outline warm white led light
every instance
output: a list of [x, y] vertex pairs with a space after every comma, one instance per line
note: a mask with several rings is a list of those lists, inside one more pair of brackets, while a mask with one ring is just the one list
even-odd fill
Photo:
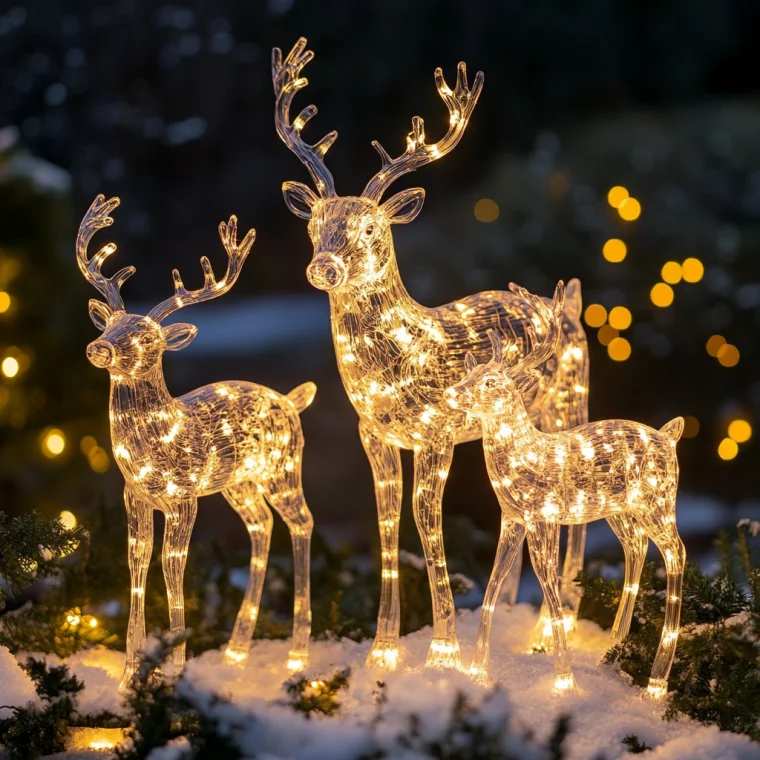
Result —
[[[173, 271], [175, 294], [153, 308], [147, 316], [127, 313], [119, 289], [135, 268], [127, 266], [108, 279], [100, 268], [117, 247], [109, 243], [90, 259], [86, 249], [95, 232], [112, 224], [110, 214], [120, 202], [98, 195], [82, 221], [77, 240], [77, 260], [82, 274], [107, 300], [90, 300], [90, 316], [103, 335], [87, 347], [87, 356], [94, 365], [108, 370], [111, 377], [110, 419], [114, 457], [124, 477], [129, 538], [128, 543], [132, 589], [123, 688], [137, 668], [138, 652], [145, 643], [144, 588], [153, 545], [153, 509], [164, 512], [166, 523], [162, 558], [172, 632], [184, 629], [183, 577], [199, 496], [221, 492], [247, 526], [251, 542], [250, 580], [225, 654], [228, 664], [246, 660], [262, 593], [272, 527], [271, 506], [282, 516], [290, 531], [294, 550], [295, 602], [292, 662], [306, 663], [311, 623], [309, 578], [310, 544], [313, 522], [301, 488], [301, 465], [304, 442], [299, 415], [314, 399], [316, 385], [307, 382], [284, 395], [254, 383], [235, 381], [207, 385], [174, 399], [163, 381], [162, 353], [182, 349], [192, 341], [198, 329], [188, 323], [161, 324], [173, 311], [223, 295], [233, 286], [256, 238], [252, 229], [238, 245], [236, 217], [220, 225], [219, 232], [228, 256], [227, 274], [218, 282], [206, 256], [201, 259], [205, 285], [196, 291], [186, 291], [178, 271]], [[173, 663], [184, 664], [184, 643], [173, 651]]]
[[448, 392], [451, 400], [481, 420], [487, 469], [502, 509], [502, 523], [496, 563], [485, 594], [474, 666], [482, 674], [488, 669], [492, 605], [523, 538], [527, 538], [532, 563], [544, 593], [553, 640], [557, 691], [574, 688], [567, 649], [566, 630], [573, 623], [563, 615], [557, 572], [560, 526], [606, 519], [623, 545], [626, 558], [624, 592], [613, 630], [614, 639], [621, 640], [628, 634], [649, 537], [655, 542], [665, 559], [667, 582], [664, 629], [651, 674], [655, 697], [663, 683], [665, 691], [678, 636], [685, 551], [675, 524], [675, 502], [678, 479], [676, 444], [683, 431], [683, 418], [676, 418], [658, 430], [625, 420], [610, 420], [583, 425], [567, 431], [543, 432], [534, 425], [524, 403], [524, 392], [535, 380], [533, 374], [553, 353], [562, 333], [564, 286], [560, 283], [550, 304], [514, 285], [509, 287], [531, 305], [538, 316], [532, 348], [516, 364], [509, 361], [500, 333], [490, 331], [493, 353], [489, 362], [480, 365], [473, 354], [467, 354], [467, 375]]

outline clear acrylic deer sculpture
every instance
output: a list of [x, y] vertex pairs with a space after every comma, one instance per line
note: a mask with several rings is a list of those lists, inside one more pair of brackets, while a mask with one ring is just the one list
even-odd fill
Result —
[[[145, 643], [144, 592], [153, 543], [153, 510], [163, 511], [165, 522], [162, 559], [172, 632], [184, 629], [183, 578], [199, 497], [220, 492], [245, 523], [252, 542], [249, 583], [224, 657], [228, 663], [242, 663], [246, 659], [257, 618], [266, 569], [272, 526], [271, 506], [283, 517], [291, 534], [294, 556], [295, 593], [293, 643], [288, 666], [294, 671], [306, 662], [311, 623], [310, 598], [310, 544], [313, 522], [301, 488], [301, 467], [304, 442], [299, 415], [312, 401], [317, 387], [308, 382], [283, 395], [255, 383], [236, 381], [209, 384], [175, 399], [166, 388], [162, 367], [162, 352], [184, 349], [196, 336], [197, 328], [189, 323], [160, 324], [176, 310], [221, 296], [233, 288], [256, 237], [252, 229], [238, 245], [236, 217], [220, 224], [219, 232], [228, 257], [228, 269], [218, 282], [207, 257], [201, 259], [205, 285], [197, 290], [186, 291], [177, 269], [173, 271], [175, 294], [154, 307], [146, 316], [126, 312], [119, 287], [136, 270], [129, 266], [106, 278], [100, 268], [117, 247], [109, 242], [89, 259], [87, 247], [95, 232], [112, 224], [111, 212], [119, 205], [119, 198], [97, 197], [82, 221], [77, 239], [77, 262], [84, 277], [107, 301], [90, 300], [89, 315], [103, 334], [86, 348], [91, 363], [110, 372], [110, 423], [114, 458], [124, 476], [131, 592], [126, 665], [121, 685], [124, 689], [136, 669], [139, 651]], [[172, 664], [184, 664], [184, 644], [173, 651]]]
[[[308, 84], [300, 72], [313, 57], [302, 37], [284, 60], [280, 49], [273, 50], [272, 72], [276, 101], [275, 126], [280, 137], [307, 167], [319, 195], [297, 181], [282, 185], [286, 202], [292, 212], [306, 220], [315, 251], [306, 275], [313, 286], [328, 292], [334, 345], [343, 384], [359, 417], [359, 433], [373, 472], [381, 540], [382, 581], [377, 633], [367, 662], [391, 669], [397, 665], [400, 616], [398, 584], [398, 534], [402, 492], [400, 448], [414, 451], [413, 511], [426, 559], [433, 603], [434, 633], [427, 659], [427, 666], [459, 666], [459, 647], [455, 630], [455, 610], [448, 576], [441, 531], [441, 500], [455, 444], [480, 438], [480, 421], [448, 407], [444, 391], [461, 377], [467, 350], [485, 359], [489, 351], [488, 329], [501, 328], [515, 337], [515, 361], [527, 351], [526, 330], [536, 317], [531, 307], [511, 292], [487, 291], [433, 309], [419, 304], [406, 291], [397, 268], [391, 225], [411, 222], [422, 208], [424, 189], [406, 189], [381, 204], [382, 195], [394, 180], [449, 153], [460, 141], [483, 86], [483, 74], [478, 73], [470, 90], [464, 63], [459, 64], [455, 90], [448, 87], [439, 68], [435, 73], [436, 86], [449, 112], [449, 130], [436, 144], [426, 144], [423, 120], [415, 116], [405, 152], [394, 160], [375, 142], [382, 161], [381, 169], [369, 182], [360, 197], [339, 197], [323, 156], [338, 137], [334, 130], [312, 146], [301, 139], [304, 126], [318, 111], [310, 104], [291, 122], [290, 107], [297, 92]], [[580, 283], [573, 281], [574, 303], [567, 313], [558, 354], [545, 368], [544, 394], [528, 400], [537, 419], [551, 418], [552, 430], [586, 419], [587, 366], [585, 337], [580, 322]], [[552, 380], [568, 366], [586, 367], [566, 389], [554, 385]], [[582, 564], [584, 528], [580, 527], [570, 545], [581, 554], [568, 559], [570, 568]]]
[[533, 348], [515, 364], [508, 359], [512, 346], [505, 347], [497, 331], [490, 331], [493, 353], [489, 362], [480, 365], [473, 354], [467, 354], [467, 375], [447, 393], [454, 410], [465, 410], [481, 420], [487, 469], [503, 513], [496, 561], [484, 598], [475, 658], [470, 671], [475, 678], [487, 678], [491, 624], [499, 588], [526, 536], [532, 564], [540, 582], [549, 611], [554, 641], [555, 690], [559, 691], [576, 689], [569, 661], [558, 579], [559, 526], [582, 524], [605, 518], [623, 545], [626, 559], [623, 595], [613, 629], [613, 638], [618, 643], [628, 635], [649, 538], [655, 543], [664, 557], [667, 577], [664, 626], [648, 686], [648, 694], [659, 699], [667, 693], [667, 681], [675, 653], [679, 627], [685, 549], [677, 531], [675, 513], [678, 472], [676, 445], [684, 429], [681, 416], [657, 430], [635, 422], [615, 419], [583, 425], [571, 430], [547, 433], [535, 428], [522, 398], [535, 382], [534, 371], [552, 354], [561, 335], [564, 288], [560, 282], [551, 305], [512, 284], [512, 290], [532, 306], [539, 319], [528, 330], [534, 332]]

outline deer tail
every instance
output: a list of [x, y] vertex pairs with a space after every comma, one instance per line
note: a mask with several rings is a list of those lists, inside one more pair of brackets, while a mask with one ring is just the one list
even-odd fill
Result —
[[316, 385], [312, 382], [307, 382], [298, 386], [287, 393], [287, 397], [295, 406], [299, 413], [305, 410], [312, 402], [316, 393], [317, 389]]
[[684, 418], [679, 416], [664, 425], [659, 431], [664, 434], [674, 442], [677, 442], [682, 436], [684, 428]]

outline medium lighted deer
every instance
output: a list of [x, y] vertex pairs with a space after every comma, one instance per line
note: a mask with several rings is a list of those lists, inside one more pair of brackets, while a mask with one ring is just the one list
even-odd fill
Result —
[[484, 597], [476, 654], [470, 673], [477, 678], [487, 678], [491, 621], [499, 589], [525, 536], [533, 567], [540, 582], [549, 611], [554, 641], [555, 690], [575, 689], [575, 682], [569, 662], [558, 578], [559, 527], [606, 519], [623, 545], [626, 559], [623, 595], [613, 629], [614, 640], [622, 641], [629, 630], [649, 538], [663, 554], [667, 576], [664, 625], [647, 690], [655, 699], [664, 697], [678, 637], [685, 551], [676, 526], [675, 512], [678, 471], [676, 444], [684, 430], [681, 416], [657, 430], [635, 422], [612, 419], [579, 426], [572, 430], [549, 433], [536, 429], [526, 408], [523, 395], [536, 383], [535, 372], [553, 352], [562, 332], [563, 284], [558, 284], [552, 304], [512, 284], [511, 289], [532, 307], [539, 320], [527, 329], [534, 334], [533, 347], [516, 364], [509, 359], [513, 344], [504, 347], [499, 333], [490, 330], [493, 354], [489, 362], [479, 365], [473, 354], [467, 354], [467, 376], [447, 392], [449, 401], [455, 411], [466, 411], [481, 420], [487, 470], [503, 512], [496, 562]]
[[[204, 386], [175, 399], [166, 388], [162, 368], [162, 352], [180, 350], [192, 342], [198, 329], [189, 323], [161, 324], [173, 311], [221, 296], [233, 287], [256, 237], [252, 229], [238, 246], [236, 217], [220, 225], [219, 232], [228, 257], [228, 269], [218, 282], [207, 257], [201, 259], [205, 285], [197, 290], [186, 290], [177, 270], [173, 271], [175, 294], [157, 305], [145, 316], [126, 312], [119, 288], [136, 269], [129, 266], [106, 278], [100, 268], [117, 247], [110, 242], [88, 259], [87, 246], [96, 231], [112, 224], [111, 212], [119, 205], [118, 197], [106, 201], [98, 195], [82, 221], [77, 240], [77, 262], [84, 277], [107, 301], [90, 300], [89, 314], [103, 335], [87, 346], [87, 356], [94, 365], [109, 370], [111, 383], [110, 418], [113, 454], [125, 480], [131, 598], [123, 688], [136, 669], [138, 653], [145, 641], [144, 592], [153, 543], [153, 510], [164, 512], [165, 524], [162, 559], [172, 632], [184, 629], [183, 578], [199, 497], [220, 492], [245, 523], [251, 539], [250, 575], [247, 589], [224, 657], [229, 664], [246, 660], [257, 618], [266, 569], [272, 525], [271, 505], [282, 517], [290, 530], [294, 554], [295, 600], [293, 644], [288, 665], [295, 671], [306, 661], [311, 622], [310, 601], [310, 544], [313, 522], [301, 488], [303, 438], [299, 413], [309, 406], [317, 389], [313, 383], [302, 384], [286, 395], [249, 382], [231, 381]], [[173, 652], [173, 664], [183, 665], [185, 653], [183, 644]]]
[[[400, 448], [414, 451], [413, 509], [428, 569], [433, 604], [434, 632], [426, 663], [430, 666], [455, 667], [459, 665], [459, 647], [455, 630], [455, 611], [442, 541], [441, 502], [455, 444], [480, 438], [480, 421], [448, 406], [444, 391], [462, 377], [467, 350], [485, 359], [489, 344], [487, 330], [499, 327], [514, 336], [514, 360], [530, 349], [525, 340], [527, 327], [537, 318], [533, 308], [510, 292], [487, 291], [433, 309], [417, 303], [405, 290], [396, 264], [391, 225], [411, 222], [423, 207], [424, 191], [418, 188], [403, 191], [381, 204], [382, 195], [395, 179], [449, 153], [461, 139], [484, 82], [480, 72], [469, 89], [464, 64], [459, 64], [456, 87], [449, 89], [439, 68], [435, 73], [436, 86], [449, 112], [449, 130], [437, 144], [426, 144], [423, 120], [415, 116], [405, 152], [394, 160], [375, 142], [383, 164], [359, 197], [339, 197], [323, 156], [338, 136], [334, 130], [312, 146], [302, 139], [303, 126], [318, 112], [312, 104], [291, 121], [290, 110], [295, 94], [307, 84], [300, 71], [313, 57], [302, 37], [284, 60], [280, 49], [273, 50], [273, 80], [276, 97], [275, 127], [283, 142], [305, 163], [319, 194], [300, 183], [287, 181], [282, 188], [290, 211], [306, 221], [315, 252], [306, 273], [311, 284], [329, 293], [332, 332], [341, 378], [359, 418], [359, 433], [373, 472], [381, 538], [382, 581], [377, 633], [367, 662], [392, 669], [397, 665], [400, 616], [398, 585], [398, 532], [402, 493]], [[574, 357], [586, 355], [585, 337], [579, 321], [580, 297], [578, 281], [573, 284], [576, 301], [566, 316], [558, 356], [546, 364], [543, 392], [527, 400], [537, 419], [550, 418], [552, 429], [566, 426], [575, 415], [585, 419], [587, 378], [581, 375], [569, 386], [573, 397], [547, 393], [566, 356], [582, 367]], [[573, 540], [570, 545], [582, 551], [583, 540]]]

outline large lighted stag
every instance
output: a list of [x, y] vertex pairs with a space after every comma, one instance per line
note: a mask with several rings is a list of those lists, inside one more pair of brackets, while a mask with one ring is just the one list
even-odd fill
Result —
[[535, 370], [552, 354], [561, 335], [563, 286], [560, 282], [551, 305], [513, 285], [513, 290], [532, 306], [539, 319], [535, 322], [533, 348], [516, 363], [509, 359], [511, 344], [505, 344], [496, 330], [490, 332], [494, 352], [489, 361], [480, 365], [471, 353], [466, 357], [466, 376], [447, 393], [453, 410], [470, 412], [482, 421], [484, 450], [488, 473], [502, 509], [501, 531], [494, 568], [484, 597], [476, 655], [470, 672], [481, 679], [487, 676], [491, 622], [500, 587], [526, 535], [533, 567], [542, 587], [554, 640], [555, 690], [576, 689], [568, 656], [558, 577], [559, 530], [561, 525], [578, 525], [605, 518], [623, 545], [626, 558], [623, 594], [613, 629], [614, 641], [621, 642], [629, 631], [649, 538], [654, 542], [664, 557], [667, 580], [664, 624], [648, 687], [648, 694], [659, 699], [667, 693], [667, 681], [675, 653], [679, 627], [685, 551], [676, 526], [675, 506], [679, 470], [675, 446], [683, 431], [683, 418], [677, 417], [658, 430], [627, 420], [604, 420], [549, 434], [534, 427], [522, 396], [535, 382]]
[[[323, 156], [338, 136], [334, 130], [312, 146], [302, 139], [303, 126], [318, 112], [312, 104], [291, 121], [290, 110], [295, 94], [307, 84], [300, 71], [314, 56], [301, 38], [284, 61], [280, 49], [273, 51], [273, 80], [276, 97], [276, 128], [280, 137], [308, 168], [318, 194], [299, 182], [288, 182], [282, 187], [289, 210], [306, 220], [315, 251], [306, 273], [312, 285], [329, 293], [333, 339], [342, 381], [359, 418], [359, 433], [374, 475], [382, 551], [382, 584], [377, 633], [367, 662], [393, 669], [397, 663], [400, 616], [398, 585], [398, 533], [402, 491], [400, 448], [414, 451], [415, 477], [412, 508], [426, 558], [433, 601], [434, 633], [427, 660], [428, 666], [458, 666], [459, 647], [455, 631], [455, 611], [442, 541], [441, 502], [455, 444], [481, 438], [480, 421], [447, 405], [444, 391], [461, 378], [468, 350], [485, 360], [489, 350], [488, 329], [499, 328], [514, 336], [514, 361], [531, 348], [525, 332], [536, 316], [533, 308], [511, 292], [487, 291], [433, 309], [419, 304], [406, 291], [397, 268], [391, 225], [412, 222], [422, 207], [425, 192], [419, 188], [404, 190], [381, 204], [381, 197], [394, 180], [449, 153], [460, 140], [480, 94], [484, 76], [479, 72], [469, 88], [464, 63], [459, 64], [456, 87], [448, 87], [439, 68], [435, 73], [435, 85], [449, 112], [449, 130], [438, 143], [426, 144], [423, 120], [415, 116], [404, 153], [394, 159], [375, 141], [383, 165], [358, 197], [339, 197]], [[585, 420], [587, 379], [585, 337], [579, 321], [580, 303], [579, 283], [573, 282], [574, 301], [567, 311], [559, 351], [542, 367], [545, 377], [535, 395], [527, 400], [536, 419], [557, 429]], [[582, 538], [570, 543], [582, 553]]]
[[[173, 273], [175, 293], [145, 315], [126, 313], [119, 287], [136, 271], [130, 266], [107, 278], [100, 268], [117, 247], [110, 242], [88, 259], [87, 246], [97, 230], [112, 225], [111, 214], [120, 200], [97, 197], [82, 221], [77, 240], [77, 262], [83, 275], [106, 299], [89, 301], [90, 316], [103, 335], [87, 347], [87, 356], [94, 365], [109, 370], [111, 382], [110, 419], [113, 453], [125, 480], [131, 596], [124, 687], [136, 669], [139, 651], [145, 643], [144, 592], [153, 543], [153, 510], [164, 512], [165, 526], [162, 559], [172, 632], [184, 629], [183, 578], [199, 497], [220, 492], [245, 522], [251, 541], [250, 577], [226, 652], [227, 663], [245, 661], [257, 619], [267, 562], [272, 525], [271, 504], [289, 527], [293, 544], [295, 573], [295, 603], [293, 641], [289, 665], [295, 670], [306, 661], [311, 622], [309, 581], [310, 544], [313, 522], [300, 485], [303, 439], [299, 413], [310, 405], [317, 387], [307, 382], [284, 396], [263, 386], [239, 381], [213, 383], [174, 399], [164, 383], [162, 352], [181, 350], [194, 339], [198, 328], [186, 323], [160, 324], [176, 310], [221, 296], [233, 287], [256, 237], [252, 229], [238, 246], [236, 217], [218, 228], [229, 259], [225, 276], [217, 282], [207, 257], [201, 259], [205, 285], [197, 290], [186, 291], [177, 269]], [[173, 651], [173, 664], [184, 664], [184, 644]]]

